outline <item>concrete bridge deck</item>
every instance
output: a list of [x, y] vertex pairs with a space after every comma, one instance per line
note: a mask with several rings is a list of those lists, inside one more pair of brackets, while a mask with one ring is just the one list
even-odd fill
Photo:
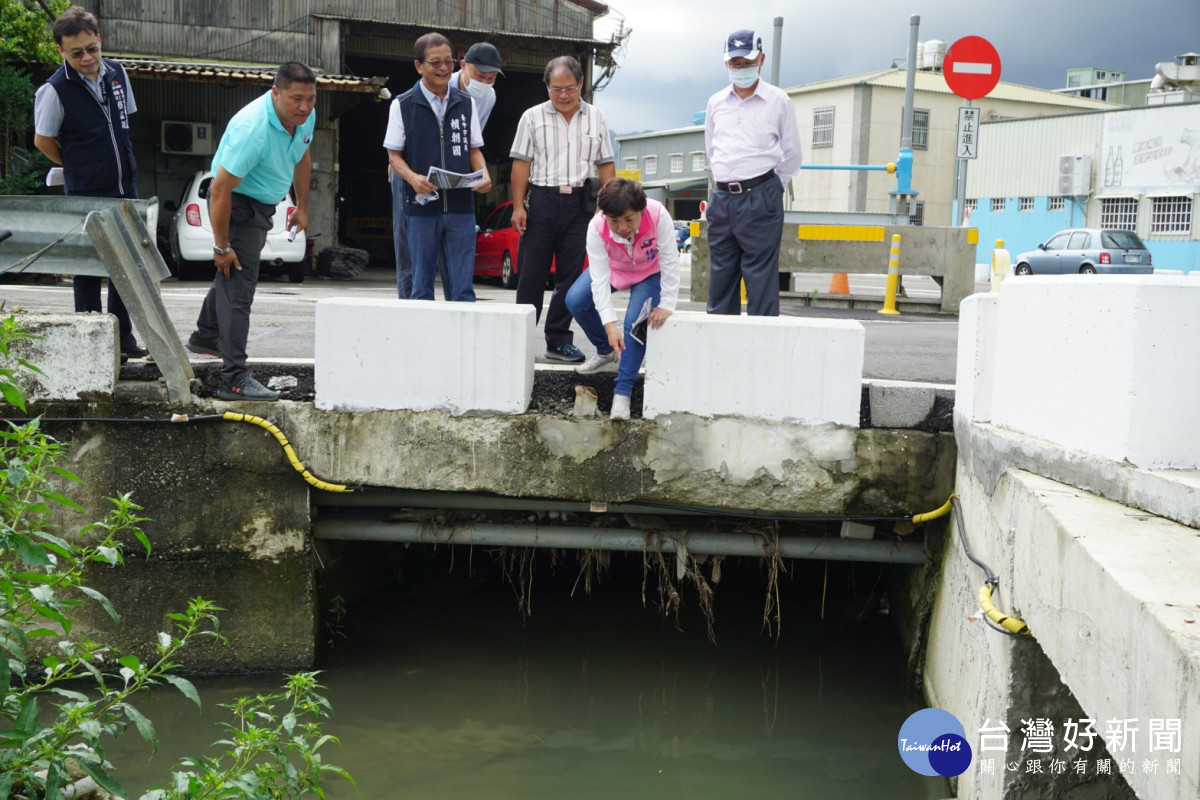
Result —
[[[943, 559], [911, 574], [906, 632], [926, 647], [922, 673], [927, 696], [962, 719], [971, 736], [999, 718], [1017, 732], [1023, 718], [1138, 722], [1138, 759], [1149, 747], [1152, 722], [1164, 733], [1162, 771], [1120, 770], [1121, 776], [1031, 777], [974, 766], [958, 783], [959, 797], [1096, 796], [1195, 798], [1200, 781], [1200, 637], [1195, 626], [1200, 437], [1185, 399], [1200, 394], [1197, 372], [1179, 367], [1200, 362], [1191, 314], [1200, 283], [1152, 278], [1041, 279], [1007, 281], [999, 297], [972, 297], [964, 304], [955, 434], [928, 430], [930, 410], [905, 426], [903, 406], [938, 407], [938, 389], [861, 380], [861, 332], [846, 324], [679, 319], [648, 366], [642, 418], [621, 423], [527, 410], [538, 378], [531, 365], [530, 320], [515, 309], [409, 308], [399, 301], [330, 304], [341, 357], [315, 359], [316, 402], [264, 405], [193, 402], [190, 415], [236, 410], [269, 414], [315, 473], [325, 480], [416, 490], [438, 490], [577, 504], [657, 503], [755, 511], [764, 515], [880, 519], [872, 537], [885, 545], [906, 533], [893, 518], [935, 508], [957, 486], [971, 547], [1001, 576], [1000, 604], [1029, 623], [1034, 637], [1022, 642], [1000, 637], [976, 620], [977, 570], [949, 537]], [[194, 668], [223, 670], [304, 665], [312, 660], [317, 609], [312, 533], [324, 511], [261, 427], [217, 421], [176, 422], [47, 421], [54, 433], [73, 444], [71, 469], [88, 479], [82, 506], [98, 509], [103, 495], [132, 490], [148, 507], [156, 554], [99, 583], [123, 607], [153, 610], [127, 615], [122, 636], [149, 642], [162, 621], [155, 614], [202, 593], [231, 609], [230, 649], [197, 653]], [[174, 409], [157, 385], [118, 383], [111, 319], [67, 314], [43, 330], [67, 332], [68, 358], [55, 362], [53, 334], [22, 355], [56, 377], [80, 378], [80, 363], [114, 364], [90, 385], [29, 385], [46, 417], [165, 419]], [[355, 339], [353, 324], [379, 328], [372, 314], [397, 315], [383, 324], [399, 342], [445, 324], [440, 367], [474, 378], [430, 391], [427, 382], [394, 378], [435, 374], [426, 354]], [[748, 350], [746, 336], [771, 357], [769, 371], [741, 356]], [[492, 373], [472, 360], [498, 353], [515, 361]], [[1014, 734], [1002, 757], [1019, 761], [1024, 747]], [[703, 370], [680, 353], [706, 352]], [[464, 346], [463, 330], [488, 346]], [[437, 312], [433, 323], [413, 310]], [[487, 410], [514, 401], [514, 411]]]

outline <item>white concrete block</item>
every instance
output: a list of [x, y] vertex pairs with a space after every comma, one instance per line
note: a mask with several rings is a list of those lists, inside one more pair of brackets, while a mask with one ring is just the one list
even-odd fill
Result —
[[859, 426], [865, 329], [855, 321], [781, 317], [722, 316], [691, 312], [676, 312], [661, 329], [649, 332], [643, 415], [647, 418], [678, 412], [707, 416], [726, 416]]
[[995, 359], [999, 295], [978, 293], [968, 297], [960, 303], [956, 371], [955, 416], [973, 422], [991, 422], [992, 400], [995, 372]]
[[531, 400], [533, 382], [535, 311], [527, 305], [454, 303], [353, 298], [334, 298], [316, 303], [315, 406], [327, 410], [443, 410], [456, 415], [471, 413], [524, 413]]
[[1055, 442], [1065, 447], [1146, 468], [1200, 468], [1200, 425], [1195, 424], [1195, 400], [1200, 394], [1200, 283], [1184, 278], [1156, 276], [1033, 276], [1005, 282], [1001, 291], [992, 414], [993, 424]]
[[[112, 396], [118, 377], [120, 362], [116, 319], [113, 315], [96, 313], [82, 314], [69, 313], [47, 314], [24, 313], [17, 316], [24, 329], [38, 338], [12, 344], [7, 367], [13, 370], [18, 384], [26, 396], [26, 402], [88, 400]], [[19, 366], [18, 357], [42, 370], [39, 374]]]

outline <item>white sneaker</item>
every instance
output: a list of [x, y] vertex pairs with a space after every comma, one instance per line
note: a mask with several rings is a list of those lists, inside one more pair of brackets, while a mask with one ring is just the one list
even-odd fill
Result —
[[606, 354], [601, 354], [597, 353], [588, 358], [585, 362], [576, 368], [577, 374], [589, 375], [604, 372], [614, 373], [618, 371], [619, 365], [619, 360], [616, 351]]
[[622, 395], [614, 395], [611, 410], [610, 419], [615, 420], [626, 420], [630, 419], [630, 397]]

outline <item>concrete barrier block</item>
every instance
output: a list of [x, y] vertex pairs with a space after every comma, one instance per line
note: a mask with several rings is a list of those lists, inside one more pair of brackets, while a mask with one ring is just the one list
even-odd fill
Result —
[[916, 428], [926, 420], [934, 407], [936, 396], [936, 389], [934, 385], [900, 381], [880, 380], [866, 380], [869, 394], [870, 424], [875, 427], [892, 428]]
[[316, 308], [315, 381], [315, 406], [320, 409], [349, 411], [386, 410], [443, 410], [456, 415], [471, 413], [524, 413], [531, 400], [533, 381], [535, 312], [531, 306], [346, 298], [319, 301]]
[[970, 422], [990, 422], [992, 413], [992, 400], [995, 372], [995, 357], [999, 294], [975, 294], [965, 298], [960, 307], [956, 370], [955, 417]]
[[1053, 441], [1065, 447], [1145, 468], [1200, 468], [1200, 426], [1195, 425], [1195, 399], [1200, 392], [1200, 328], [1200, 284], [1186, 278], [1155, 276], [1035, 276], [1005, 281], [1000, 294], [992, 423], [1012, 430]]
[[[25, 394], [27, 402], [89, 400], [112, 396], [119, 374], [120, 361], [116, 318], [108, 314], [87, 314], [60, 313], [56, 314], [20, 314], [19, 319], [23, 328], [37, 338], [19, 342], [10, 347], [11, 358], [8, 365], [14, 371], [18, 384]], [[39, 374], [18, 366], [16, 358], [23, 359], [42, 370]]]
[[865, 332], [861, 324], [853, 321], [780, 317], [723, 316], [677, 311], [661, 329], [649, 332], [643, 415], [647, 418], [678, 412], [709, 416], [727, 416], [859, 426]]

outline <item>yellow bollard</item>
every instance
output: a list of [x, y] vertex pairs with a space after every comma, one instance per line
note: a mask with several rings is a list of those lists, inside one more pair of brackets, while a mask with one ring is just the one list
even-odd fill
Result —
[[1011, 270], [1011, 257], [1009, 253], [1004, 247], [1004, 240], [998, 239], [995, 243], [995, 248], [992, 255], [991, 274], [991, 293], [1000, 292], [1000, 286]]
[[740, 298], [742, 306], [748, 305], [748, 298], [746, 285], [743, 279], [740, 283]]
[[896, 308], [896, 298], [900, 278], [898, 270], [900, 250], [901, 235], [893, 233], [888, 268], [888, 275], [885, 295], [884, 306], [877, 313], [888, 315], [898, 315], [901, 313]]

